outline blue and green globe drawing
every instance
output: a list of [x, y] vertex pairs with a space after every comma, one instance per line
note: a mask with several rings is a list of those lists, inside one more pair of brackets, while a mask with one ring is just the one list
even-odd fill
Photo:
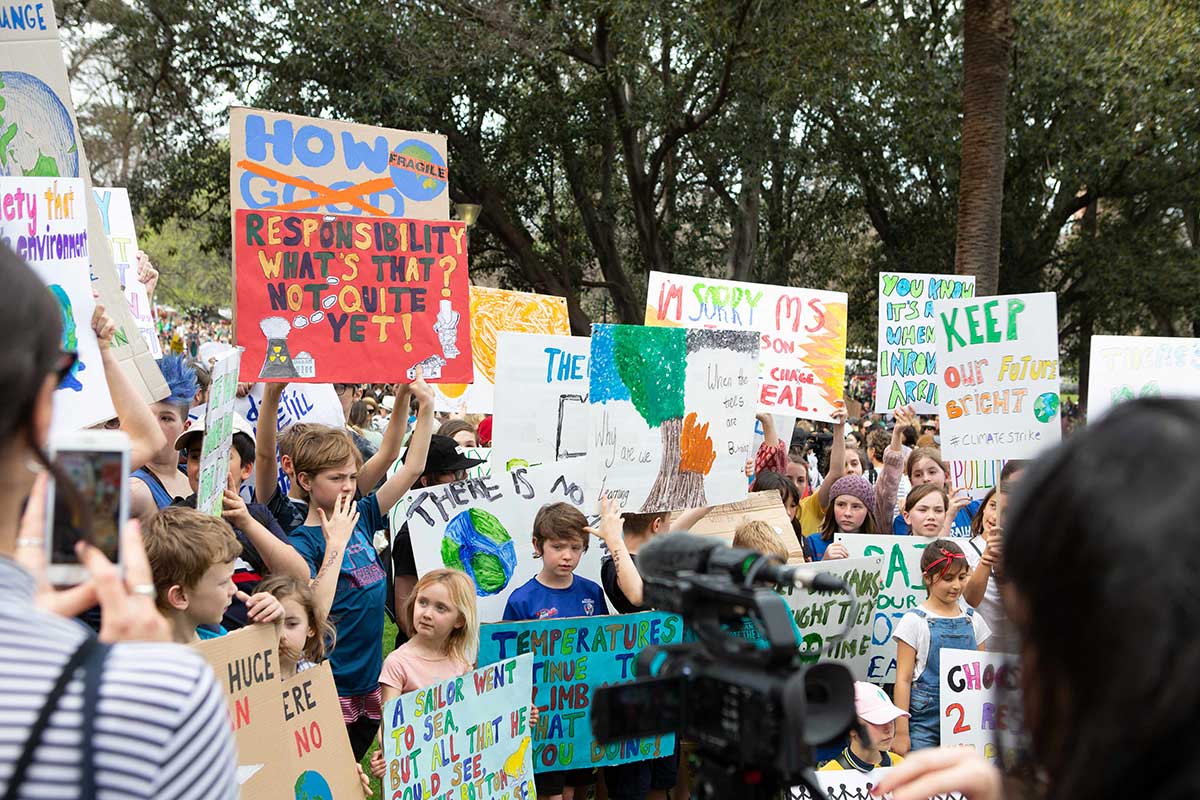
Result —
[[462, 571], [471, 577], [476, 586], [477, 595], [483, 597], [493, 595], [503, 590], [512, 578], [516, 565], [516, 550], [509, 534], [497, 517], [487, 511], [471, 508], [459, 513], [448, 524], [441, 546], [442, 562], [446, 567]]
[[[420, 174], [394, 165], [389, 168], [391, 177], [396, 187], [405, 197], [419, 202], [432, 200], [446, 190], [446, 182], [429, 175]], [[441, 167], [445, 167], [445, 161], [440, 154], [427, 144], [419, 140], [409, 139], [399, 144], [393, 152], [413, 159], [418, 162], [425, 162]]]
[[14, 71], [0, 71], [0, 176], [75, 177], [79, 176], [79, 153], [76, 145], [75, 128], [68, 109], [50, 86], [31, 74]]
[[1041, 422], [1046, 423], [1055, 418], [1059, 412], [1060, 401], [1058, 393], [1048, 392], [1042, 394], [1036, 398], [1034, 405], [1034, 412], [1036, 419]]
[[333, 793], [328, 783], [320, 773], [310, 770], [300, 774], [294, 785], [295, 800], [334, 800]]

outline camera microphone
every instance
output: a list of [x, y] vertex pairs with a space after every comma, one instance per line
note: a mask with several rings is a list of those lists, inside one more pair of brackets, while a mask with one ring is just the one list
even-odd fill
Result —
[[846, 586], [839, 577], [825, 573], [812, 573], [798, 566], [781, 564], [773, 558], [754, 550], [728, 547], [721, 539], [682, 532], [675, 532], [655, 537], [639, 550], [638, 567], [642, 574], [651, 578], [674, 578], [682, 572], [725, 575], [742, 584], [753, 584], [791, 586], [819, 591], [846, 591]]

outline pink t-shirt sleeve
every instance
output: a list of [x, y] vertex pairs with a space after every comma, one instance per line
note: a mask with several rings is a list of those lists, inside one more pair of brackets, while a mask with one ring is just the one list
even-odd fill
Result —
[[406, 686], [408, 680], [407, 667], [400, 650], [395, 650], [385, 659], [379, 679], [379, 683], [399, 690], [403, 692], [411, 690]]
[[398, 689], [403, 693], [415, 691], [464, 674], [471, 669], [469, 665], [450, 657], [434, 660], [412, 656], [403, 646], [393, 652], [385, 659], [379, 683]]

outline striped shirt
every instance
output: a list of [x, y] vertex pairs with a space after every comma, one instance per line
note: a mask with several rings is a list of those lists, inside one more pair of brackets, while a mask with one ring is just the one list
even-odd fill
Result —
[[[235, 799], [238, 793], [235, 774], [236, 756], [225, 702], [208, 664], [196, 653], [176, 644], [124, 643], [111, 647], [102, 673], [92, 749], [98, 800], [201, 798]], [[0, 794], [4, 793], [35, 718], [66, 662], [88, 632], [78, 623], [38, 610], [33, 603], [34, 579], [8, 558], [0, 557]], [[40, 798], [70, 800], [80, 797], [81, 743], [83, 680], [79, 669], [51, 717], [19, 795], [22, 800]]]

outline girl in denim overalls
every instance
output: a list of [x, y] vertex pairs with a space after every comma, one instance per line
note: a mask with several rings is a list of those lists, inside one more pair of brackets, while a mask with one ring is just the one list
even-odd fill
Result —
[[940, 651], [945, 648], [978, 650], [990, 634], [987, 623], [970, 608], [964, 611], [960, 599], [969, 577], [968, 563], [960, 547], [949, 539], [936, 539], [926, 547], [921, 562], [923, 580], [928, 596], [919, 608], [905, 614], [892, 635], [897, 644], [897, 677], [894, 694], [895, 706], [910, 713], [910, 719], [898, 718], [893, 750], [901, 754], [914, 750], [938, 746], [940, 742]]

